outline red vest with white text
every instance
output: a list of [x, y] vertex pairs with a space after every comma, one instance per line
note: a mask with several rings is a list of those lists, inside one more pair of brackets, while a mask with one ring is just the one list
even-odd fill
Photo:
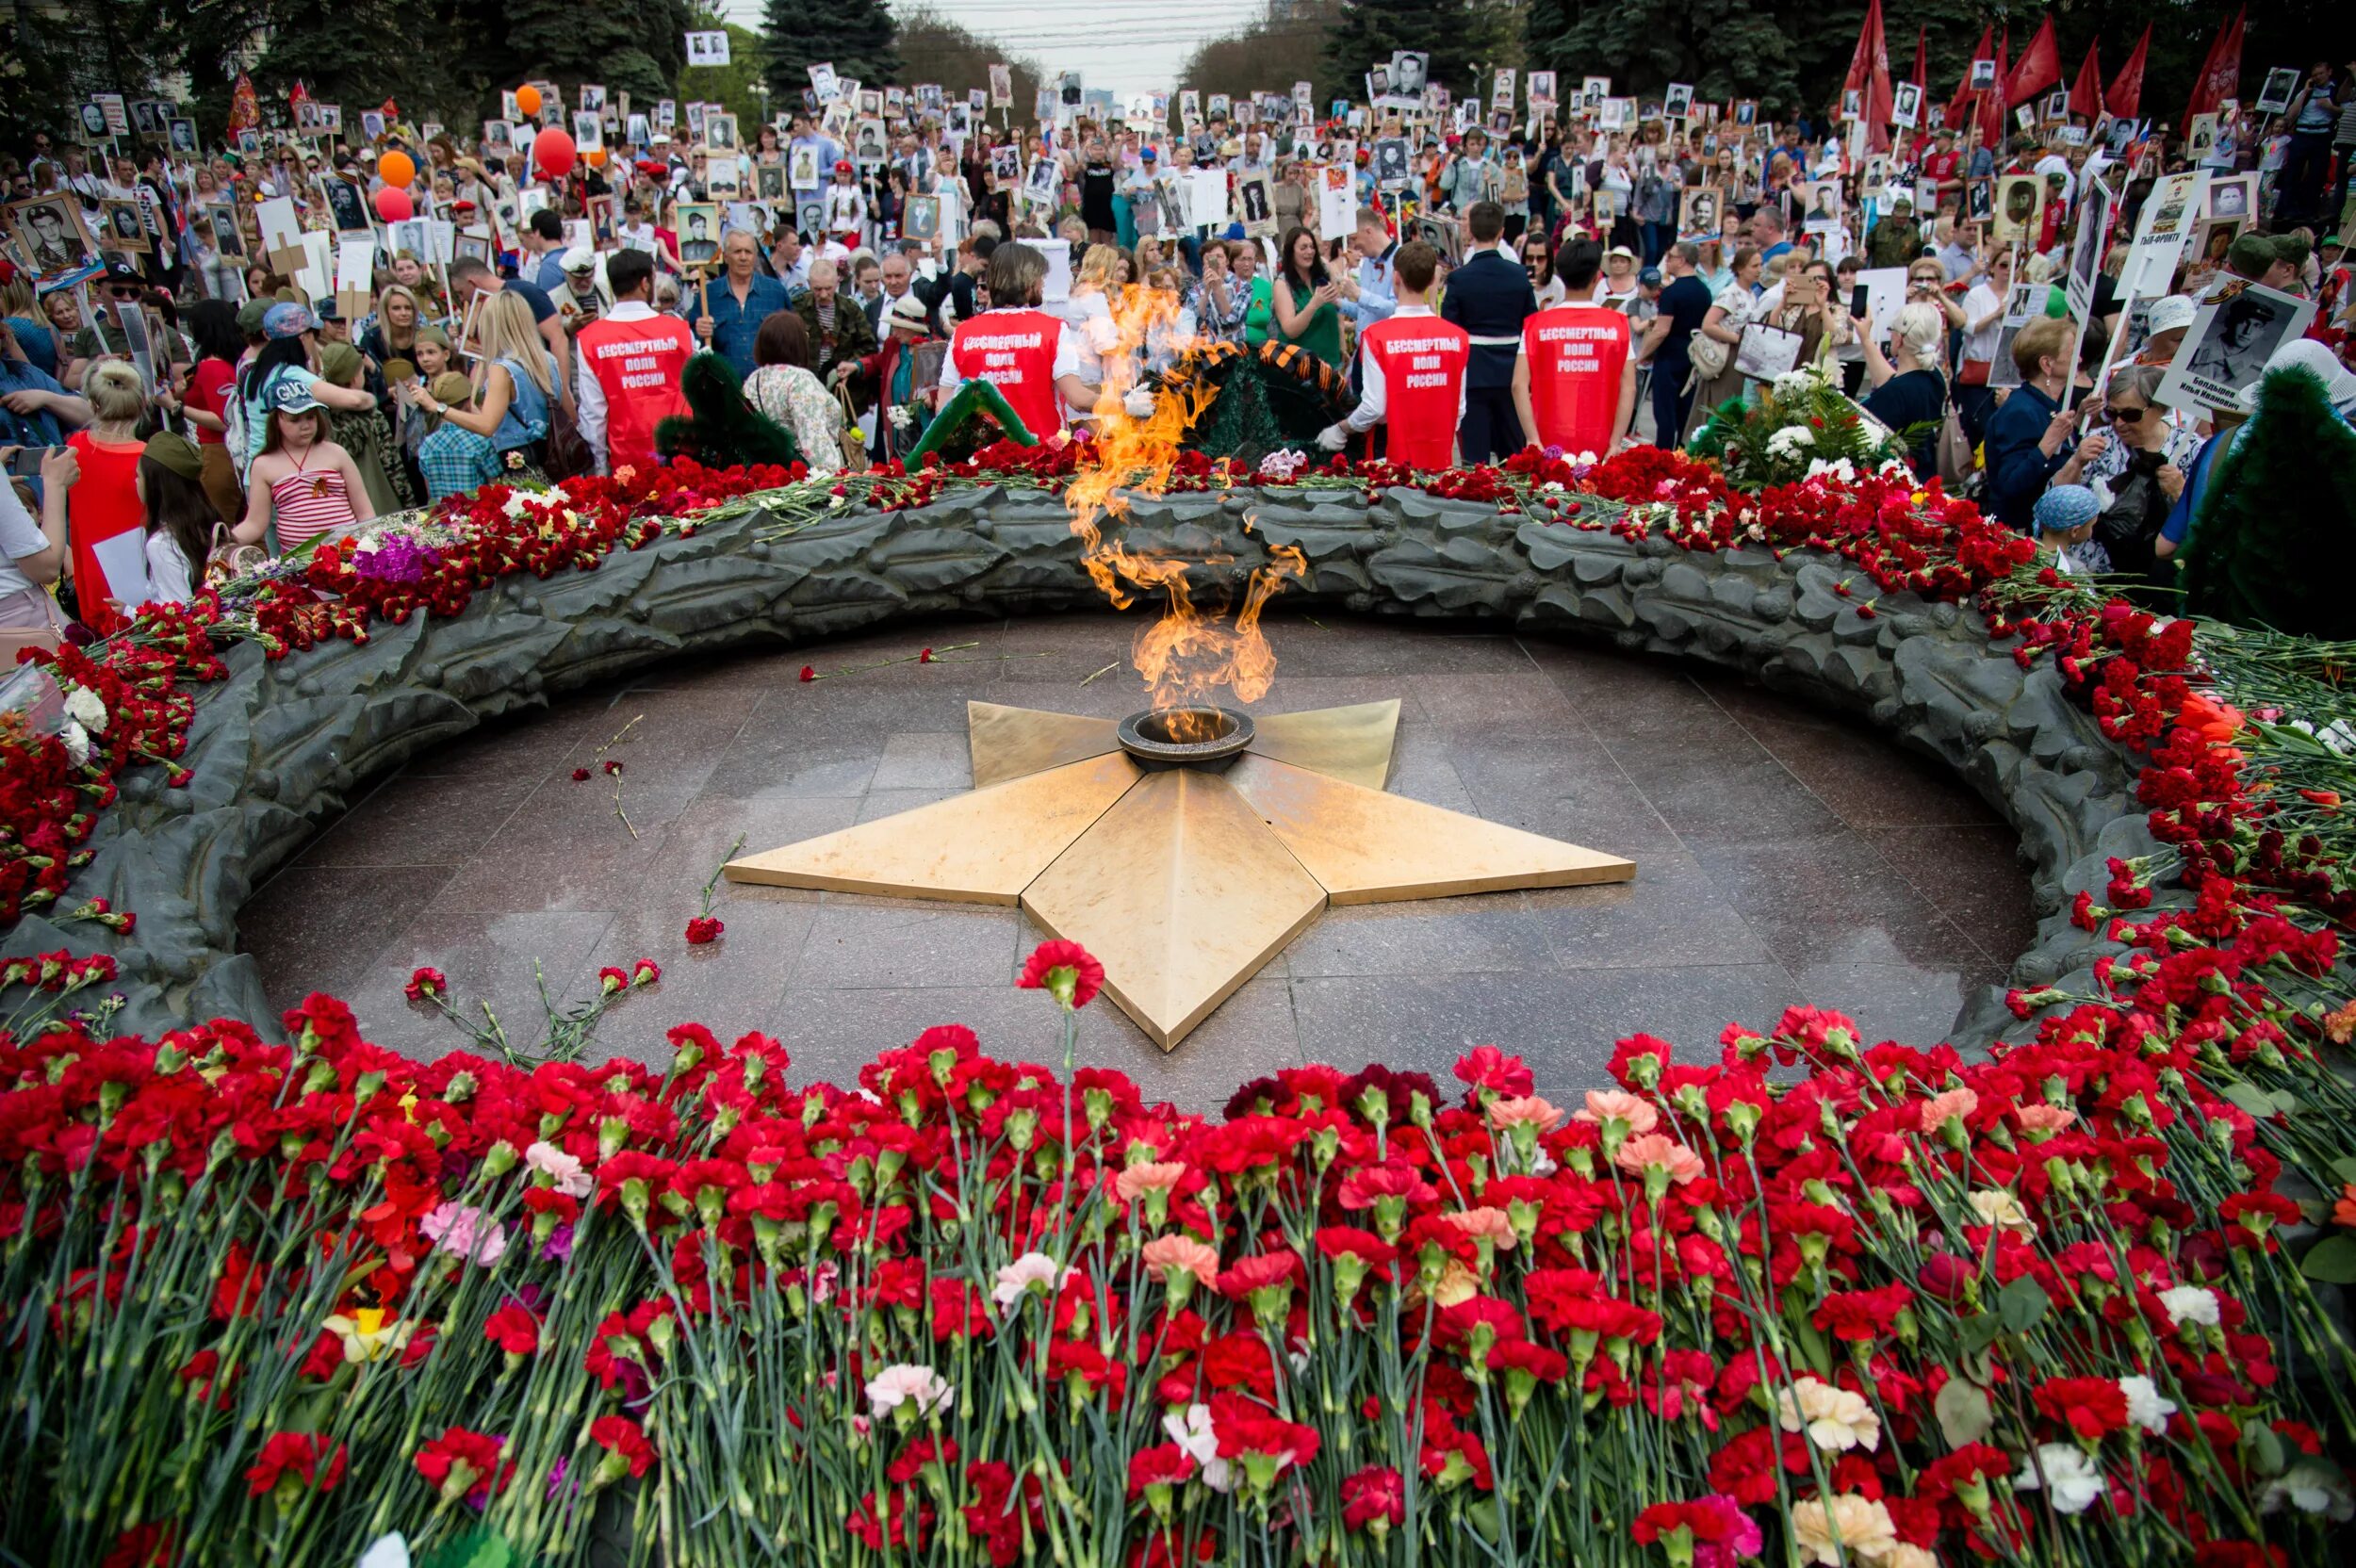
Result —
[[1392, 317], [1368, 328], [1361, 337], [1362, 351], [1379, 365], [1385, 384], [1384, 430], [1382, 455], [1390, 462], [1421, 470], [1444, 470], [1451, 467], [1464, 381], [1472, 347], [1467, 332], [1435, 316]]
[[687, 325], [674, 315], [659, 314], [637, 320], [598, 319], [582, 328], [576, 337], [576, 351], [589, 366], [604, 396], [607, 409], [606, 444], [610, 457], [609, 471], [627, 466], [645, 466], [655, 459], [655, 428], [661, 417], [688, 412], [681, 389], [682, 368], [695, 351], [695, 341]]
[[1531, 402], [1537, 427], [1531, 437], [1541, 447], [1558, 447], [1570, 455], [1587, 452], [1609, 457], [1631, 339], [1630, 319], [1619, 310], [1591, 305], [1563, 304], [1544, 310], [1527, 319], [1523, 328], [1523, 351], [1528, 363]]
[[993, 384], [1033, 436], [1044, 440], [1062, 427], [1062, 409], [1054, 376], [1057, 344], [1064, 323], [1057, 318], [1033, 308], [987, 311], [957, 325], [951, 353], [957, 372], [965, 380], [985, 380]]

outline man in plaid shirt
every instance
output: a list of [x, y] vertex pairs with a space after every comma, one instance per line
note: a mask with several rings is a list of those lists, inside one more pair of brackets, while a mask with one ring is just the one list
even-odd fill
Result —
[[[505, 476], [499, 454], [490, 439], [446, 419], [422, 438], [417, 450], [417, 465], [427, 485], [429, 502], [466, 493]], [[473, 390], [466, 375], [447, 371], [434, 382], [430, 389], [434, 400], [455, 410], [471, 410]]]

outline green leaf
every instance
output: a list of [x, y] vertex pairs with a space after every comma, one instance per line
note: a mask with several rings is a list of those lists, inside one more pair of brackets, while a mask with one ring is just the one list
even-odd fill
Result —
[[1962, 1378], [1951, 1378], [1941, 1388], [1934, 1401], [1934, 1412], [1950, 1448], [1959, 1448], [1981, 1440], [1993, 1429], [1994, 1421], [1990, 1402], [1984, 1392]]
[[2356, 1184], [2356, 1155], [2341, 1157], [2330, 1163], [2329, 1168], [2344, 1183]]
[[1998, 1315], [2005, 1331], [2017, 1334], [2025, 1332], [2042, 1319], [2050, 1304], [2049, 1298], [2034, 1278], [2024, 1275], [2004, 1287], [1997, 1296]]
[[416, 1568], [510, 1568], [515, 1560], [513, 1550], [500, 1536], [486, 1527], [479, 1527], [443, 1544], [420, 1560]]
[[2219, 1092], [2225, 1100], [2260, 1119], [2270, 1119], [2284, 1108], [2270, 1091], [2246, 1082], [2235, 1082], [2224, 1086]]
[[2250, 1455], [2251, 1468], [2258, 1474], [2267, 1476], [2279, 1475], [2284, 1467], [2286, 1457], [2282, 1440], [2266, 1422], [2253, 1418], [2245, 1422], [2242, 1432], [2244, 1444]]
[[2356, 1236], [2336, 1234], [2325, 1238], [2308, 1250], [2301, 1262], [2301, 1272], [2309, 1279], [2334, 1284], [2356, 1284]]

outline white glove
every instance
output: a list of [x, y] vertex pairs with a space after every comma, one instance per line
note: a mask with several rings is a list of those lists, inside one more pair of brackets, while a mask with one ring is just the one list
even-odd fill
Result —
[[1320, 431], [1317, 437], [1317, 444], [1323, 450], [1333, 453], [1341, 452], [1347, 447], [1350, 433], [1346, 422], [1338, 422]]
[[1154, 412], [1155, 399], [1152, 389], [1142, 384], [1132, 387], [1125, 395], [1123, 401], [1124, 412], [1130, 418], [1142, 420], [1151, 417]]

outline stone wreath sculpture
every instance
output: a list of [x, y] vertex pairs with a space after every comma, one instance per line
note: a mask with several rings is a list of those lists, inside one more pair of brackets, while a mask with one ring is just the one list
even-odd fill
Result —
[[[120, 963], [118, 1030], [154, 1034], [219, 1015], [275, 1023], [254, 960], [237, 951], [237, 915], [248, 895], [378, 778], [409, 759], [487, 723], [671, 658], [822, 641], [895, 621], [959, 614], [1011, 616], [1101, 608], [1061, 499], [1038, 490], [985, 485], [896, 513], [846, 508], [786, 534], [757, 506], [610, 557], [596, 571], [499, 580], [453, 618], [417, 616], [270, 663], [252, 643], [227, 650], [228, 678], [203, 687], [184, 760], [193, 777], [173, 790], [155, 767], [128, 772], [72, 892], [139, 912], [135, 937], [96, 936]], [[2154, 853], [2127, 759], [2070, 699], [2050, 662], [2022, 671], [1971, 609], [1889, 594], [1868, 616], [1841, 590], [1847, 564], [1809, 551], [1689, 553], [1663, 537], [1635, 539], [1401, 488], [1366, 494], [1257, 487], [1134, 499], [1125, 527], [1130, 547], [1189, 562], [1203, 599], [1238, 583], [1278, 546], [1300, 549], [1309, 568], [1278, 609], [1395, 617], [1594, 640], [1742, 672], [1772, 688], [1855, 714], [1955, 770], [2020, 832], [2042, 923], [2038, 941], [2014, 967], [2016, 985], [2068, 983], [2110, 948], [2069, 921], [2071, 896], [2105, 887], [2105, 858]], [[28, 916], [0, 939], [0, 956], [93, 946], [92, 933]], [[2010, 1019], [1993, 989], [1970, 1006], [1953, 1037], [1984, 1042]]]

